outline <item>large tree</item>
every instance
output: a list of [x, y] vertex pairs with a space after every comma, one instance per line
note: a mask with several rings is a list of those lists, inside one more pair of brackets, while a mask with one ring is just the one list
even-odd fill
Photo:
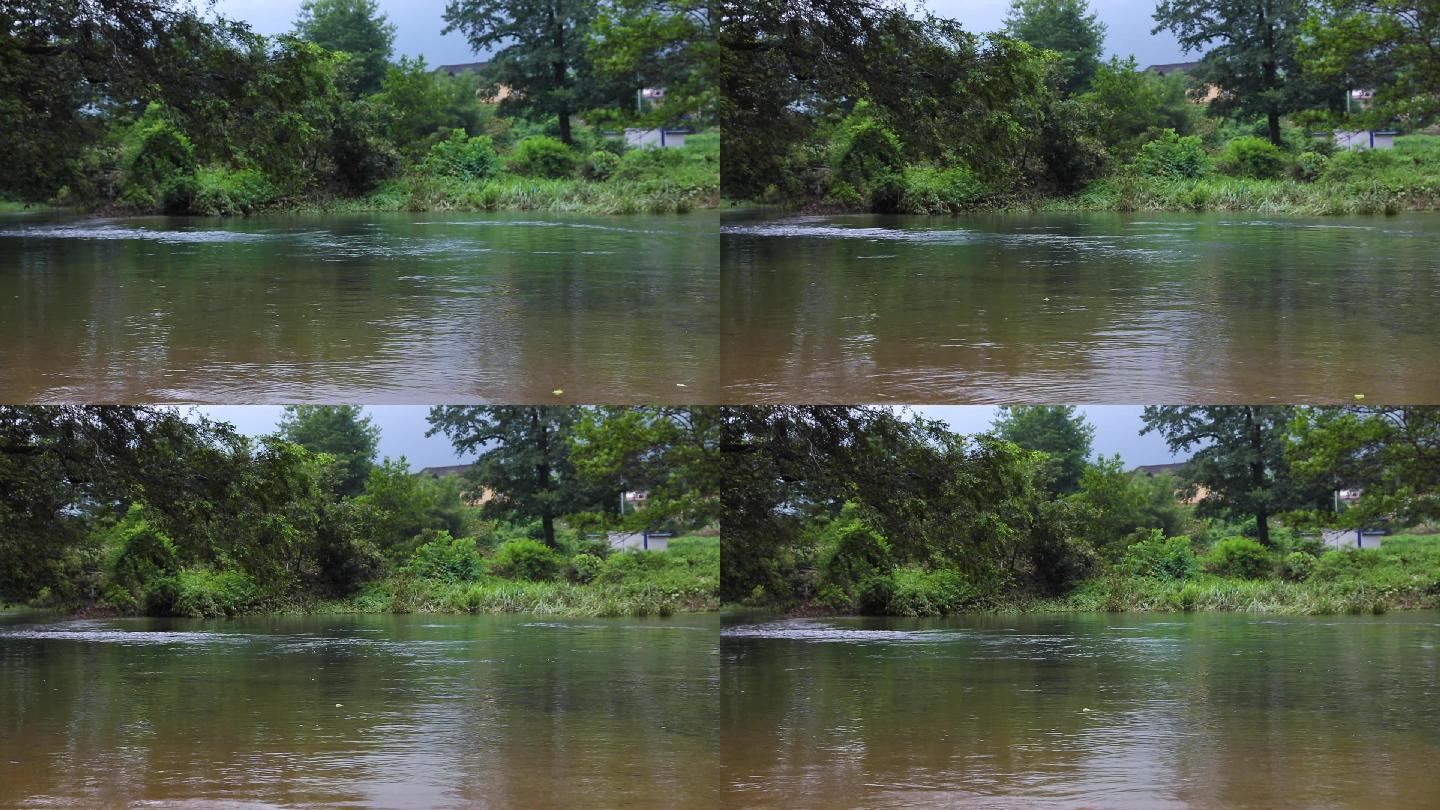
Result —
[[1012, 0], [1006, 20], [1007, 31], [1014, 36], [1037, 47], [1058, 52], [1061, 56], [1059, 68], [1064, 90], [1067, 94], [1079, 93], [1087, 89], [1101, 63], [1106, 27], [1090, 9], [1087, 0]]
[[570, 117], [579, 109], [581, 85], [590, 72], [586, 37], [599, 5], [588, 0], [451, 0], [446, 5], [444, 34], [459, 30], [477, 53], [490, 53], [489, 77], [494, 87], [505, 86], [514, 91], [501, 105], [532, 110], [543, 115], [557, 116], [560, 139], [569, 145], [574, 142]]
[[578, 475], [597, 488], [647, 493], [646, 507], [624, 516], [621, 523], [632, 528], [654, 528], [672, 521], [685, 529], [719, 523], [720, 485], [719, 471], [720, 409], [713, 407], [674, 407], [618, 406], [586, 409], [571, 435], [572, 459]]
[[1306, 6], [1304, 0], [1160, 0], [1153, 15], [1158, 24], [1153, 31], [1171, 30], [1186, 51], [1206, 50], [1192, 76], [1195, 81], [1217, 87], [1222, 94], [1210, 103], [1213, 111], [1239, 116], [1264, 116], [1270, 141], [1281, 146], [1280, 116], [1312, 105], [1324, 99], [1321, 91], [1306, 79], [1297, 52]]
[[602, 4], [589, 34], [589, 52], [597, 73], [618, 83], [665, 90], [664, 100], [638, 117], [649, 123], [672, 124], [689, 115], [709, 120], [714, 114], [717, 100], [714, 73], [718, 51], [716, 39], [718, 12], [711, 0], [616, 0]]
[[331, 50], [349, 54], [353, 60], [356, 92], [366, 94], [377, 91], [386, 72], [393, 49], [395, 28], [379, 10], [376, 0], [303, 0], [295, 24], [295, 32], [301, 38]]
[[326, 453], [335, 457], [343, 468], [343, 476], [339, 482], [339, 490], [342, 495], [355, 496], [363, 490], [374, 465], [380, 432], [360, 405], [326, 405], [322, 406], [285, 406], [278, 428], [280, 436], [315, 453]]
[[1082, 413], [1078, 413], [1074, 405], [1040, 405], [1036, 406], [1001, 406], [993, 427], [998, 436], [1025, 449], [1046, 453], [1050, 475], [1049, 488], [1053, 494], [1068, 494], [1077, 490], [1091, 454], [1094, 429]]
[[1270, 545], [1269, 520], [1280, 513], [1316, 503], [1322, 490], [1298, 482], [1290, 475], [1289, 428], [1297, 410], [1292, 406], [1147, 406], [1144, 410], [1142, 435], [1155, 431], [1162, 436], [1173, 453], [1193, 453], [1183, 473], [1192, 492], [1203, 486], [1208, 493], [1197, 507], [1197, 513], [1255, 518], [1259, 542]]
[[1326, 0], [1314, 4], [1304, 25], [1305, 39], [1299, 52], [1305, 69], [1318, 77], [1336, 82], [1340, 87], [1374, 91], [1368, 110], [1354, 112], [1356, 124], [1381, 127], [1400, 117], [1415, 126], [1429, 123], [1440, 113], [1440, 5], [1433, 0]]
[[571, 459], [571, 437], [580, 415], [579, 408], [564, 406], [443, 406], [430, 409], [428, 435], [441, 434], [447, 436], [458, 454], [479, 453], [466, 475], [474, 487], [491, 490], [495, 495], [482, 507], [491, 516], [512, 519], [541, 519], [544, 543], [557, 548], [555, 522], [557, 518], [575, 510], [605, 506], [588, 496], [594, 494], [577, 479]]
[[1299, 412], [1292, 429], [1296, 439], [1289, 452], [1294, 473], [1309, 484], [1327, 490], [1360, 489], [1362, 493], [1356, 506], [1343, 514], [1343, 522], [1357, 526], [1381, 519], [1395, 519], [1406, 525], [1440, 519], [1440, 406], [1356, 406], [1306, 409]]

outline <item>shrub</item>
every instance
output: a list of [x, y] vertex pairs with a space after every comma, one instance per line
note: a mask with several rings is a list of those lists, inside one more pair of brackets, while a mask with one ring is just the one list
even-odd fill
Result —
[[964, 609], [975, 597], [975, 591], [960, 573], [950, 570], [924, 570], [917, 567], [903, 567], [894, 570], [889, 576], [888, 599], [885, 612], [889, 615], [920, 616], [934, 616], [957, 612]]
[[1133, 575], [1165, 580], [1182, 580], [1191, 578], [1198, 571], [1198, 561], [1188, 537], [1180, 536], [1166, 538], [1162, 530], [1151, 530], [1149, 537], [1129, 546], [1123, 557], [1123, 565], [1126, 571]]
[[1315, 570], [1317, 563], [1316, 557], [1301, 551], [1294, 551], [1287, 554], [1282, 558], [1277, 566], [1277, 573], [1284, 579], [1297, 582], [1307, 580]]
[[218, 167], [207, 167], [197, 171], [195, 190], [190, 207], [194, 213], [221, 216], [248, 215], [274, 202], [281, 195], [278, 189], [263, 172], [253, 169], [232, 170]]
[[405, 568], [406, 572], [418, 577], [454, 583], [473, 581], [482, 574], [482, 562], [475, 539], [471, 537], [454, 538], [448, 531], [441, 530], [435, 533], [432, 538], [418, 547], [413, 553]]
[[1148, 176], [1188, 179], [1197, 179], [1208, 175], [1212, 169], [1212, 164], [1199, 135], [1180, 136], [1174, 129], [1166, 129], [1159, 136], [1143, 145], [1133, 163], [1141, 173]]
[[1225, 144], [1219, 156], [1219, 167], [1221, 171], [1232, 176], [1257, 179], [1276, 179], [1285, 171], [1286, 162], [1281, 149], [1266, 139], [1255, 136], [1243, 136], [1234, 139]]
[[857, 505], [848, 502], [842, 509], [841, 514], [821, 528], [816, 539], [819, 550], [819, 566], [823, 583], [836, 586], [849, 593], [858, 584], [874, 576], [886, 574], [891, 568], [890, 546], [885, 537], [865, 524]]
[[122, 161], [124, 175], [121, 199], [128, 204], [143, 208], [161, 204], [168, 210], [182, 210], [188, 208], [195, 189], [196, 159], [191, 141], [167, 116], [160, 105], [151, 104], [123, 138]]
[[169, 615], [197, 618], [215, 618], [233, 616], [245, 612], [259, 602], [259, 592], [252, 581], [242, 572], [233, 570], [215, 571], [204, 569], [188, 569], [175, 576], [175, 592]]
[[628, 551], [614, 554], [604, 560], [603, 564], [597, 575], [598, 581], [609, 584], [618, 584], [633, 580], [647, 580], [666, 567], [666, 555], [657, 552], [639, 551]]
[[621, 163], [620, 157], [611, 151], [597, 150], [591, 153], [584, 167], [585, 176], [589, 179], [597, 181], [603, 181], [609, 179], [618, 169]]
[[1291, 168], [1292, 175], [1295, 179], [1305, 182], [1313, 182], [1317, 180], [1324, 174], [1331, 160], [1325, 155], [1312, 151], [1307, 151], [1300, 154]]
[[573, 173], [575, 166], [575, 158], [571, 149], [561, 141], [547, 136], [540, 135], [526, 138], [518, 143], [510, 156], [509, 164], [512, 171], [525, 176], [558, 179], [569, 177]]
[[1376, 570], [1385, 562], [1383, 552], [1375, 549], [1340, 549], [1325, 552], [1317, 560], [1311, 575], [1317, 581], [1331, 582], [1350, 579], [1362, 579]]
[[434, 175], [458, 177], [469, 180], [483, 180], [495, 175], [499, 169], [499, 160], [494, 149], [492, 139], [486, 135], [467, 137], [465, 131], [457, 129], [453, 131], [448, 139], [437, 142], [431, 148], [424, 162], [425, 169]]
[[834, 175], [838, 180], [849, 184], [863, 197], [868, 197], [871, 206], [880, 211], [894, 210], [899, 204], [904, 192], [902, 145], [895, 133], [874, 117], [868, 104], [863, 102], [843, 121], [833, 158]]
[[126, 515], [110, 532], [106, 540], [106, 572], [110, 581], [133, 594], [139, 594], [151, 581], [174, 572], [177, 567], [177, 550], [171, 538], [150, 520], [141, 506], [137, 504], [131, 506]]
[[588, 553], [582, 553], [572, 556], [566, 569], [566, 578], [574, 582], [585, 584], [594, 581], [601, 571], [604, 561], [600, 556]]
[[1273, 561], [1270, 552], [1256, 540], [1243, 537], [1233, 537], [1217, 542], [1206, 557], [1206, 568], [1219, 576], [1247, 579], [1259, 579], [1267, 576], [1273, 568]]
[[111, 583], [105, 586], [100, 603], [122, 613], [132, 613], [138, 608], [139, 604], [134, 594], [129, 590], [116, 583]]
[[986, 193], [985, 187], [967, 167], [955, 167], [944, 169], [922, 166], [906, 167], [903, 173], [903, 193], [899, 207], [900, 212], [914, 214], [934, 214], [958, 212], [973, 206], [982, 200]]
[[528, 539], [508, 540], [498, 547], [491, 562], [492, 571], [504, 577], [537, 581], [551, 579], [557, 575], [560, 567], [560, 557], [556, 552], [541, 542]]

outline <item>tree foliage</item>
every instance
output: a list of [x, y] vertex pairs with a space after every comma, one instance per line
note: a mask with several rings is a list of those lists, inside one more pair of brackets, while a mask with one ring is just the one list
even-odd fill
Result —
[[994, 427], [997, 436], [1027, 450], [1043, 452], [1047, 455], [1051, 479], [1048, 487], [1053, 494], [1066, 494], [1077, 490], [1091, 454], [1094, 428], [1074, 406], [1056, 405], [1035, 406], [1001, 406]]
[[1106, 27], [1090, 9], [1087, 0], [1012, 0], [1006, 20], [1006, 29], [1011, 35], [1036, 47], [1060, 53], [1059, 76], [1065, 94], [1075, 94], [1087, 90], [1101, 63], [1104, 46]]
[[1384, 127], [1399, 119], [1413, 126], [1426, 125], [1440, 112], [1440, 14], [1433, 0], [1325, 0], [1313, 4], [1303, 26], [1305, 37], [1300, 46], [1300, 61], [1307, 72], [1340, 88], [1371, 90], [1374, 94], [1367, 109], [1353, 111], [1351, 127]]
[[339, 484], [341, 495], [352, 496], [358, 494], [365, 486], [374, 465], [380, 431], [358, 405], [340, 405], [314, 406], [294, 405], [285, 407], [278, 428], [278, 433], [286, 440], [302, 446], [314, 453], [325, 453], [335, 457], [344, 470]]
[[294, 31], [301, 38], [330, 50], [350, 54], [354, 64], [354, 88], [360, 94], [377, 91], [388, 67], [393, 48], [395, 28], [379, 10], [375, 0], [302, 0]]

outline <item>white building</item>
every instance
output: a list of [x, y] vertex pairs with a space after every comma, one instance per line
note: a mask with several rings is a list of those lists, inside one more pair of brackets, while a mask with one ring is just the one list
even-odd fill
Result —
[[1347, 549], [1379, 549], [1382, 544], [1383, 531], [1356, 529], [1321, 529], [1321, 541], [1327, 548]]
[[624, 532], [610, 532], [607, 536], [608, 547], [613, 551], [665, 551], [668, 546], [668, 539], [673, 535], [669, 533], [639, 532], [628, 533]]

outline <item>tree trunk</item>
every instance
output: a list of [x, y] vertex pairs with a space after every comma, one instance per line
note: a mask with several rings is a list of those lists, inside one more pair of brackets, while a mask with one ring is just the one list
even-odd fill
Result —
[[1271, 542], [1270, 533], [1268, 527], [1268, 510], [1263, 506], [1257, 508], [1256, 513], [1258, 541], [1267, 548], [1271, 547]]
[[1280, 118], [1278, 112], [1271, 110], [1268, 114], [1268, 132], [1270, 141], [1278, 147], [1284, 148], [1280, 126]]
[[544, 510], [542, 516], [542, 524], [544, 544], [548, 547], [554, 549], [558, 548], [555, 537], [554, 518], [551, 508], [547, 506]]
[[[557, 58], [552, 62], [553, 80], [556, 89], [563, 91], [568, 87], [568, 65], [565, 55], [565, 32], [559, 14], [552, 11], [550, 18], [553, 32], [552, 42]], [[570, 104], [568, 98], [561, 101], [557, 113], [561, 140], [567, 145], [574, 146], [570, 118]]]
[[[1250, 466], [1252, 497], [1265, 498], [1261, 493], [1269, 488], [1266, 478], [1263, 428], [1257, 418], [1253, 409], [1246, 407], [1246, 427], [1252, 454]], [[1257, 534], [1260, 543], [1268, 548], [1271, 544], [1270, 535], [1268, 528], [1268, 508], [1263, 500], [1254, 508], [1257, 522]]]

